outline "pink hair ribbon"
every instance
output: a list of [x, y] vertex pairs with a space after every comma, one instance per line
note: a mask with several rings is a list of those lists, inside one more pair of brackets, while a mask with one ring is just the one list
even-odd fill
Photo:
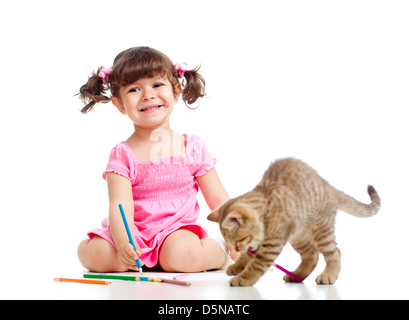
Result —
[[112, 67], [106, 68], [103, 67], [98, 74], [99, 77], [102, 78], [104, 84], [107, 84], [109, 81], [109, 76], [112, 72], [113, 68]]
[[184, 74], [188, 69], [187, 68], [187, 63], [183, 62], [179, 62], [177, 63], [176, 63], [174, 68], [177, 73], [178, 71], [178, 74], [179, 78], [183, 78]]

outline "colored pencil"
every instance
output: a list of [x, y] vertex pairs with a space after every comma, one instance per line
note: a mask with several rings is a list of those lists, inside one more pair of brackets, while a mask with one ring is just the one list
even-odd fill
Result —
[[181, 281], [177, 280], [165, 279], [162, 278], [161, 280], [162, 282], [172, 284], [185, 286], [189, 286], [192, 284], [189, 282]]
[[[298, 282], [303, 282], [303, 279], [289, 271], [279, 265], [275, 263], [271, 264], [276, 267], [276, 268], [280, 270]], [[257, 255], [257, 252], [249, 248], [247, 251], [251, 254], [253, 255]]]
[[96, 280], [80, 279], [61, 278], [60, 278], [54, 278], [54, 281], [65, 282], [85, 283], [90, 284], [97, 284], [108, 285], [112, 283], [109, 281]]
[[[119, 207], [124, 224], [126, 229], [129, 240], [132, 245], [134, 249], [135, 252], [136, 250], [136, 248], [128, 225], [125, 214], [123, 209], [122, 204], [119, 204]], [[139, 258], [137, 258], [136, 261], [139, 271], [141, 275], [143, 274], [142, 269]]]
[[102, 274], [83, 274], [84, 278], [88, 278], [107, 279], [121, 280], [132, 281], [143, 281], [156, 282], [160, 282], [158, 279], [149, 277], [144, 277], [136, 275], [129, 276], [127, 275], [120, 275]]
[[173, 277], [174, 280], [178, 280], [183, 279], [189, 277], [189, 273], [183, 273], [185, 274], [181, 274]]
[[178, 285], [189, 286], [191, 285], [191, 283], [182, 281], [168, 279], [149, 277], [134, 275], [126, 276], [128, 275], [121, 275], [101, 274], [83, 274], [84, 278], [88, 278], [107, 279], [126, 280], [127, 281], [141, 281], [156, 282], [160, 282]]
[[298, 282], [303, 282], [303, 279], [289, 271], [279, 265], [275, 263], [272, 264], [278, 269], [282, 271], [292, 278]]

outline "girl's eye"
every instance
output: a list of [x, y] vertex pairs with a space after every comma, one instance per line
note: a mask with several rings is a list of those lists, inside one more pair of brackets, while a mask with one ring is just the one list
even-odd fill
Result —
[[137, 88], [133, 88], [129, 90], [130, 94], [132, 92], [139, 92], [139, 89]]
[[162, 84], [164, 83], [157, 83], [156, 84], [155, 83], [153, 87], [155, 88], [158, 88], [164, 85]]

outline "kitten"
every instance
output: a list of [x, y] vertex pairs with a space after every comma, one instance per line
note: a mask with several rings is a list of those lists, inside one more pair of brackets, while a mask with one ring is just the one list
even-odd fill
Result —
[[[358, 217], [369, 217], [375, 215], [380, 208], [380, 199], [374, 187], [368, 186], [368, 193], [371, 199], [371, 204], [364, 204], [334, 188], [312, 168], [300, 160], [289, 158], [278, 160], [270, 165], [259, 184], [251, 191], [243, 195], [228, 201], [209, 215], [208, 220], [219, 222], [222, 235], [240, 254], [236, 262], [228, 267], [226, 271], [228, 275], [237, 275], [229, 281], [231, 286], [249, 286], [254, 284], [272, 265], [288, 240], [300, 255], [302, 260], [299, 266], [293, 273], [304, 279], [312, 272], [317, 264], [319, 252], [324, 256], [326, 263], [326, 268], [316, 279], [317, 284], [331, 284], [335, 282], [340, 272], [340, 251], [335, 241], [334, 226], [337, 209], [341, 210]], [[283, 278], [286, 282], [295, 281], [287, 275]]]

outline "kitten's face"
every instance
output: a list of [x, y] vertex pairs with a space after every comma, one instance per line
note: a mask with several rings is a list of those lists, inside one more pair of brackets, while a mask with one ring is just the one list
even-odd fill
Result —
[[221, 232], [226, 242], [232, 245], [238, 252], [245, 252], [249, 249], [256, 251], [260, 243], [263, 239], [263, 224], [259, 221], [257, 212], [248, 205], [230, 200], [218, 209], [211, 213], [208, 217], [209, 220], [219, 223]]

